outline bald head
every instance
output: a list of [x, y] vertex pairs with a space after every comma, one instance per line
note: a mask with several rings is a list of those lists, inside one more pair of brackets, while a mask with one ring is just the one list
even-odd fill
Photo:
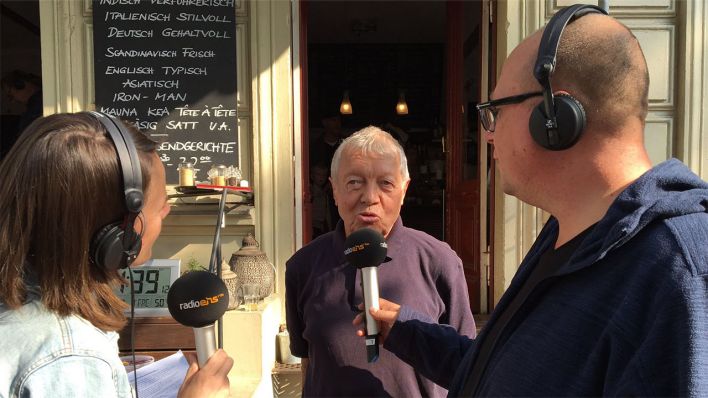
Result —
[[638, 41], [631, 31], [611, 17], [595, 14], [590, 14], [575, 21], [566, 27], [560, 42], [557, 57], [557, 68], [553, 77], [554, 89], [570, 91], [584, 106], [587, 114], [588, 127], [612, 131], [616, 130], [632, 119], [640, 121], [643, 125], [647, 114], [649, 78], [646, 62]]
[[[638, 41], [629, 29], [613, 18], [598, 14], [588, 14], [568, 24], [562, 34], [557, 53], [556, 68], [552, 76], [551, 82], [554, 91], [567, 91], [584, 106], [587, 118], [587, 128], [611, 132], [618, 131], [629, 121], [639, 121], [643, 125], [647, 114], [649, 78], [646, 62]], [[540, 86], [533, 76], [533, 70], [543, 30], [539, 30], [526, 39], [511, 54], [507, 63], [511, 63], [509, 73], [517, 82], [519, 92], [537, 91]]]

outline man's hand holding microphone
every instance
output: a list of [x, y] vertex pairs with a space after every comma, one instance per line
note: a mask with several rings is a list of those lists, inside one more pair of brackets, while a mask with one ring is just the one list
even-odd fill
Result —
[[361, 328], [356, 332], [358, 336], [365, 337], [366, 341], [367, 355], [368, 362], [375, 362], [378, 357], [378, 344], [382, 344], [398, 316], [401, 305], [379, 298], [378, 274], [377, 267], [386, 259], [387, 245], [383, 236], [378, 232], [368, 228], [362, 228], [349, 235], [345, 243], [345, 257], [349, 263], [362, 271], [362, 285], [364, 302], [357, 307], [361, 310], [367, 309], [356, 316], [353, 322], [354, 325]]
[[364, 304], [359, 304], [358, 308], [363, 311], [355, 317], [352, 323], [358, 328], [357, 335], [361, 337], [366, 336], [366, 332], [364, 328], [365, 324], [365, 315], [368, 310], [368, 313], [378, 324], [380, 339], [379, 343], [383, 344], [388, 336], [388, 334], [398, 317], [401, 305], [379, 298], [378, 304], [378, 308], [371, 306], [367, 309], [364, 308]]

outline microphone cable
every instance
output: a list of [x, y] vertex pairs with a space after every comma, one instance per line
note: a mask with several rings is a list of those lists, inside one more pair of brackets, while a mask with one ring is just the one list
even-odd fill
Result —
[[[221, 279], [222, 275], [221, 264], [223, 260], [221, 248], [221, 230], [226, 222], [226, 216], [224, 212], [225, 208], [226, 197], [228, 192], [228, 188], [224, 187], [221, 193], [218, 211], [218, 218], [215, 231], [208, 271]], [[217, 325], [217, 348], [223, 348], [223, 324], [221, 316]]]
[[[131, 340], [130, 346], [133, 365], [135, 398], [139, 398], [138, 385], [137, 364], [135, 350], [135, 298], [133, 276], [133, 271], [129, 263], [127, 268], [130, 284], [130, 318], [131, 328], [130, 332]], [[145, 222], [144, 216], [141, 210], [136, 217], [141, 220], [141, 231], [138, 235], [140, 242], [147, 226]]]
[[208, 271], [220, 277], [222, 256], [221, 249], [221, 230], [225, 223], [226, 216], [224, 212], [225, 208], [226, 197], [228, 192], [228, 188], [223, 188], [219, 202], [218, 213], [218, 217], [213, 240]]
[[135, 398], [139, 398], [138, 389], [138, 384], [137, 365], [135, 351], [135, 316], [134, 318], [135, 310], [135, 296], [133, 290], [134, 286], [133, 279], [133, 270], [129, 267], [127, 268], [130, 282], [130, 307], [131, 329], [130, 333], [131, 337], [131, 353], [133, 364]]

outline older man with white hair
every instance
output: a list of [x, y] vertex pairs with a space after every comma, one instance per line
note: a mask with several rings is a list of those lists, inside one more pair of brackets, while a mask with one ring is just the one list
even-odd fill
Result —
[[343, 141], [334, 154], [331, 170], [331, 180], [335, 200], [341, 219], [335, 230], [319, 237], [293, 255], [286, 267], [286, 312], [292, 352], [303, 359], [303, 396], [388, 396], [401, 397], [426, 396], [444, 396], [447, 391], [421, 375], [390, 352], [382, 351], [377, 362], [368, 364], [364, 341], [352, 333], [351, 317], [363, 299], [363, 293], [360, 287], [361, 275], [344, 257], [344, 241], [351, 233], [362, 228], [371, 228], [381, 233], [386, 239], [390, 260], [379, 267], [378, 274], [380, 294], [406, 304], [428, 318], [453, 327], [461, 334], [473, 337], [475, 332], [461, 260], [448, 245], [423, 232], [404, 227], [399, 213], [410, 181], [404, 150], [389, 133], [371, 126], [357, 132]]

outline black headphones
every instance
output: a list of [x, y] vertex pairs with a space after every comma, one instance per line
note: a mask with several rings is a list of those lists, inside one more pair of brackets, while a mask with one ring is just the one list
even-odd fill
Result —
[[594, 5], [576, 5], [565, 8], [557, 12], [551, 19], [544, 30], [539, 47], [537, 59], [534, 68], [534, 75], [543, 88], [543, 102], [534, 108], [530, 116], [529, 127], [533, 139], [542, 147], [551, 150], [557, 151], [569, 148], [579, 139], [586, 125], [586, 118], [585, 111], [581, 103], [570, 95], [564, 94], [554, 97], [550, 81], [556, 65], [556, 58], [558, 46], [562, 32], [568, 23], [589, 13], [600, 13], [608, 16], [607, 11]]
[[134, 224], [143, 207], [144, 199], [142, 188], [142, 172], [137, 151], [130, 132], [124, 124], [116, 118], [99, 112], [89, 112], [104, 126], [116, 149], [123, 178], [123, 183], [125, 202], [128, 213], [123, 221], [112, 223], [103, 227], [93, 236], [90, 249], [90, 256], [93, 263], [101, 269], [109, 271], [128, 267], [135, 260], [141, 249], [141, 235], [135, 231]]

